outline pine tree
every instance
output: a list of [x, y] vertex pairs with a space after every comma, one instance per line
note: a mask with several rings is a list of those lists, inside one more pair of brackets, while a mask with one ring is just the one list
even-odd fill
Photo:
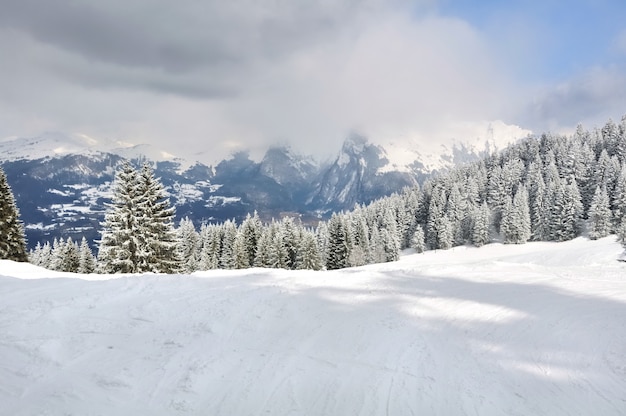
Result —
[[141, 244], [139, 239], [137, 209], [139, 198], [137, 187], [138, 179], [136, 170], [126, 160], [116, 174], [112, 201], [108, 207], [102, 227], [101, 238], [98, 255], [98, 270], [103, 273], [133, 273], [138, 272], [139, 255], [138, 251]]
[[234, 221], [228, 220], [222, 225], [223, 233], [221, 247], [221, 251], [219, 263], [221, 268], [226, 269], [235, 269], [235, 264], [234, 245], [237, 234], [237, 228]]
[[34, 249], [30, 250], [28, 255], [29, 261], [31, 264], [42, 267], [42, 250], [43, 252], [42, 246], [40, 242], [37, 242], [36, 246]]
[[287, 257], [287, 261], [284, 268], [295, 269], [297, 265], [298, 247], [298, 226], [296, 225], [291, 217], [285, 217], [279, 224], [281, 237]]
[[272, 231], [272, 226], [266, 226], [262, 231], [260, 237], [258, 241], [257, 249], [253, 265], [256, 267], [260, 267], [267, 268], [271, 267], [271, 250], [273, 238]]
[[203, 224], [201, 228], [200, 235], [201, 245], [199, 259], [198, 270], [206, 270], [217, 269], [219, 266], [219, 260], [220, 242], [219, 229], [214, 225]]
[[10, 187], [3, 169], [0, 167], [0, 259], [6, 259], [21, 262], [28, 262], [25, 234], [23, 225], [20, 219], [20, 213], [15, 203], [14, 196]]
[[500, 226], [500, 222], [502, 218], [502, 211], [504, 207], [507, 196], [511, 197], [511, 194], [507, 192], [504, 173], [501, 167], [497, 165], [490, 171], [488, 184], [487, 187], [487, 201], [492, 211], [492, 216], [494, 224], [497, 230]]
[[64, 260], [63, 258], [65, 242], [61, 239], [54, 238], [51, 249], [50, 263], [49, 270], [61, 271], [65, 270], [63, 264]]
[[[387, 262], [399, 259], [400, 247], [400, 237], [395, 217], [392, 209], [386, 209], [383, 217], [381, 233], [381, 237], [385, 253], [385, 261]], [[346, 231], [350, 234], [350, 229]]]
[[233, 267], [236, 269], [244, 269], [253, 266], [251, 265], [246, 243], [246, 239], [244, 234], [240, 228], [237, 233], [233, 245], [233, 254], [234, 260]]
[[242, 235], [244, 245], [243, 248], [247, 257], [248, 257], [247, 262], [251, 267], [254, 264], [257, 250], [263, 227], [256, 211], [255, 211], [253, 216], [247, 215], [240, 228]]
[[441, 220], [437, 236], [438, 248], [446, 250], [452, 248], [454, 244], [454, 232], [452, 224], [448, 217], [444, 216]]
[[280, 226], [277, 226], [274, 233], [272, 235], [272, 239], [270, 244], [269, 259], [269, 267], [277, 269], [286, 269], [290, 268], [289, 254], [285, 245], [283, 237], [283, 233], [284, 229]]
[[616, 231], [617, 235], [618, 243], [619, 241], [626, 250], [626, 219], [624, 219], [621, 224], [619, 224]]
[[446, 201], [445, 192], [440, 186], [436, 186], [433, 190], [429, 205], [426, 238], [427, 245], [432, 249], [436, 249], [441, 248], [440, 236], [443, 222], [445, 217], [445, 212], [444, 210]]
[[173, 225], [174, 209], [169, 207], [169, 201], [165, 196], [162, 184], [155, 178], [152, 170], [148, 164], [144, 164], [139, 174], [128, 162], [124, 162], [116, 175], [113, 198], [105, 216], [98, 257], [100, 271], [106, 273], [136, 273], [143, 272], [172, 273], [178, 271], [180, 263], [177, 248], [176, 232]]
[[47, 241], [43, 244], [39, 258], [38, 265], [45, 268], [50, 269], [52, 254], [52, 248], [49, 242]]
[[298, 254], [297, 269], [322, 270], [322, 261], [315, 236], [312, 232], [307, 231], [303, 235], [300, 244]]
[[[620, 173], [616, 182], [615, 190], [613, 194], [613, 219], [616, 226], [622, 223], [622, 222], [626, 216], [626, 162], [621, 167]], [[606, 187], [601, 189], [605, 189], [606, 193]], [[608, 191], [607, 194], [608, 197]]]
[[446, 213], [450, 221], [453, 232], [453, 245], [459, 245], [464, 244], [463, 234], [463, 230], [462, 226], [465, 213], [466, 206], [458, 186], [453, 186], [448, 199], [446, 209]]
[[71, 237], [68, 237], [62, 247], [60, 257], [61, 261], [60, 266], [58, 270], [66, 272], [70, 272], [75, 273], [79, 272], [80, 264], [80, 257], [79, 248], [77, 244], [73, 241]]
[[528, 202], [528, 194], [525, 187], [521, 187], [515, 195], [512, 202], [510, 201], [506, 203], [501, 224], [501, 231], [505, 243], [521, 244], [526, 242], [531, 237], [530, 216]]
[[352, 266], [363, 265], [368, 263], [370, 258], [369, 233], [366, 220], [361, 211], [353, 214], [352, 219], [352, 250], [350, 262]]
[[180, 259], [177, 247], [178, 242], [174, 226], [175, 208], [170, 206], [170, 200], [166, 197], [163, 185], [155, 178], [152, 168], [145, 162], [139, 174], [137, 188], [139, 199], [137, 204], [138, 228], [141, 243], [138, 258], [138, 272], [148, 271], [158, 273], [174, 273], [180, 270]]
[[580, 232], [580, 223], [582, 216], [582, 203], [576, 182], [573, 178], [571, 183], [566, 185], [557, 186], [554, 199], [552, 214], [552, 234], [555, 241], [565, 241], [575, 238]]
[[176, 231], [177, 235], [179, 257], [181, 261], [181, 271], [184, 273], [191, 273], [198, 270], [200, 251], [200, 236], [196, 231], [193, 222], [187, 217], [186, 217], [180, 221], [179, 226]]
[[489, 242], [489, 228], [490, 220], [489, 222], [490, 213], [489, 208], [486, 202], [483, 203], [475, 212], [472, 224], [472, 234], [471, 241], [474, 246], [479, 247], [483, 246]]
[[348, 237], [345, 225], [341, 216], [334, 213], [328, 223], [328, 248], [326, 260], [326, 268], [329, 270], [340, 269], [348, 266]]
[[609, 205], [609, 199], [605, 188], [597, 187], [592, 200], [588, 216], [589, 220], [589, 238], [593, 240], [607, 236], [611, 231], [611, 213]]
[[94, 272], [96, 268], [96, 262], [94, 257], [85, 237], [82, 238], [79, 248], [79, 265], [78, 272], [82, 274], [89, 274]]
[[413, 248], [417, 253], [421, 253], [425, 251], [426, 247], [425, 246], [424, 236], [424, 232], [422, 227], [418, 225], [415, 229], [415, 231], [411, 240], [411, 248]]

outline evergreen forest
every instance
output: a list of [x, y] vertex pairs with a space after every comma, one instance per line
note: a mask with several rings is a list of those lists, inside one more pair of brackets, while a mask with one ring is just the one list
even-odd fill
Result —
[[[112, 202], [108, 205], [97, 253], [94, 257], [87, 243], [68, 240], [40, 243], [30, 253], [30, 262], [50, 269], [74, 272], [125, 273], [153, 272], [160, 273], [189, 273], [200, 270], [259, 267], [268, 268], [328, 270], [397, 260], [402, 250], [411, 248], [417, 251], [447, 249], [460, 245], [482, 246], [489, 243], [522, 244], [528, 241], [565, 241], [582, 235], [595, 239], [615, 233], [623, 243], [626, 239], [626, 115], [618, 125], [610, 119], [602, 128], [589, 131], [580, 126], [569, 136], [546, 133], [528, 137], [473, 164], [458, 167], [428, 180], [423, 184], [346, 212], [334, 213], [328, 221], [322, 221], [314, 228], [303, 225], [297, 218], [286, 217], [264, 224], [254, 212], [239, 224], [232, 221], [216, 224], [203, 224], [198, 230], [188, 218], [173, 224], [174, 212], [158, 179], [147, 163], [138, 170], [126, 162], [118, 170]], [[13, 200], [2, 187], [2, 227], [15, 222], [15, 210], [5, 208]], [[8, 246], [20, 247], [19, 223]], [[3, 241], [0, 247], [3, 258], [7, 258], [7, 243]]]

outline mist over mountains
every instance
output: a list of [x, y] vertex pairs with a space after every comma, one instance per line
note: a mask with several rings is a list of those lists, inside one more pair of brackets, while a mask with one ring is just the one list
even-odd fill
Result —
[[364, 137], [354, 134], [346, 139], [338, 155], [333, 160], [319, 161], [308, 155], [302, 155], [287, 146], [273, 146], [268, 149], [261, 160], [255, 161], [244, 150], [214, 164], [178, 157], [149, 145], [132, 145], [127, 143], [95, 140], [86, 136], [48, 133], [34, 138], [18, 138], [0, 142], [0, 164], [5, 171], [20, 210], [30, 248], [40, 241], [51, 241], [56, 237], [72, 236], [76, 239], [84, 236], [91, 242], [99, 238], [98, 231], [111, 195], [111, 186], [118, 164], [126, 158], [137, 165], [149, 161], [164, 185], [177, 212], [177, 221], [188, 216], [198, 228], [203, 223], [219, 223], [229, 219], [239, 221], [255, 210], [265, 222], [288, 215], [298, 217], [303, 223], [313, 225], [333, 212], [352, 209], [357, 204], [364, 204], [422, 182], [435, 173], [447, 170], [457, 164], [477, 160], [489, 151], [489, 146], [479, 149], [472, 145], [456, 144], [449, 148], [443, 148], [440, 155], [414, 153], [415, 159], [406, 164], [406, 152], [401, 163], [388, 155], [404, 151], [373, 144]]

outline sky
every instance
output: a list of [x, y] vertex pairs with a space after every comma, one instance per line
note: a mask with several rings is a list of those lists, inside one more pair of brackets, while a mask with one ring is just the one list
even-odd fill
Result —
[[176, 0], [110, 0], [105, 2], [58, 0], [0, 0], [0, 138], [34, 136], [50, 130], [135, 143], [151, 143], [178, 155], [209, 154], [218, 159], [243, 148], [260, 151], [272, 143], [289, 144], [300, 152], [322, 156], [338, 151], [344, 139], [354, 131], [376, 142], [406, 142], [416, 146], [489, 137], [489, 126], [495, 136], [523, 136], [532, 133], [572, 131], [579, 122], [588, 128], [600, 127], [610, 118], [618, 121], [626, 112], [626, 5], [623, 0], [524, 1], [414, 0]]

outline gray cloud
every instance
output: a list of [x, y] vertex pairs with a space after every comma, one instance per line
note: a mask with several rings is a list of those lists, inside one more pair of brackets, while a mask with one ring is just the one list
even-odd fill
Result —
[[149, 0], [93, 2], [80, 3], [63, 0], [51, 0], [43, 2], [32, 0], [2, 1], [0, 24], [29, 34], [40, 41], [82, 56], [86, 59], [133, 67], [156, 67], [168, 72], [184, 72], [208, 65], [240, 65], [258, 58], [276, 58], [333, 33], [350, 14], [360, 10], [365, 1], [303, 2], [283, 1], [265, 2], [242, 0], [225, 1], [213, 0], [183, 0], [175, 2], [164, 0]]
[[[540, 94], [531, 108], [527, 104], [529, 98], [515, 80], [515, 66], [525, 59], [498, 56], [502, 48], [463, 20], [441, 17], [430, 7], [436, 0], [231, 0], [113, 0], [102, 2], [0, 0], [0, 136], [36, 134], [43, 130], [60, 130], [138, 142], [151, 142], [173, 152], [212, 153], [216, 159], [240, 146], [261, 149], [272, 141], [290, 142], [303, 151], [332, 154], [350, 131], [357, 130], [373, 138], [406, 137], [415, 142], [433, 142], [463, 136], [458, 126], [466, 126], [470, 133], [492, 120], [536, 126], [556, 115], [559, 106], [571, 106], [572, 117], [583, 111], [575, 84]], [[598, 103], [610, 99], [611, 87], [606, 87], [606, 94], [584, 99]], [[598, 86], [590, 85], [588, 94]]]
[[553, 87], [549, 87], [537, 93], [529, 106], [521, 114], [520, 122], [531, 126], [537, 131], [557, 131], [571, 129], [578, 123], [582, 123], [591, 128], [603, 125], [609, 116], [619, 119], [626, 111], [624, 105], [626, 94], [626, 69], [617, 67], [607, 68], [598, 67], [588, 71], [574, 78]]
[[[290, 1], [286, 0], [267, 2], [244, 0], [223, 1], [219, 0], [185, 0], [174, 2], [167, 0], [148, 0], [93, 2], [82, 3], [63, 0], [36, 1], [32, 0], [2, 0], [1, 4], [0, 27], [25, 35], [48, 47], [48, 60], [38, 59], [37, 65], [48, 67], [62, 78], [69, 79], [86, 86], [109, 88], [133, 88], [199, 98], [231, 94], [246, 87], [246, 82], [264, 63], [280, 61], [294, 52], [331, 39], [348, 24], [364, 14], [372, 15], [386, 4], [378, 0]], [[388, 4], [402, 5], [403, 1], [395, 1]]]

